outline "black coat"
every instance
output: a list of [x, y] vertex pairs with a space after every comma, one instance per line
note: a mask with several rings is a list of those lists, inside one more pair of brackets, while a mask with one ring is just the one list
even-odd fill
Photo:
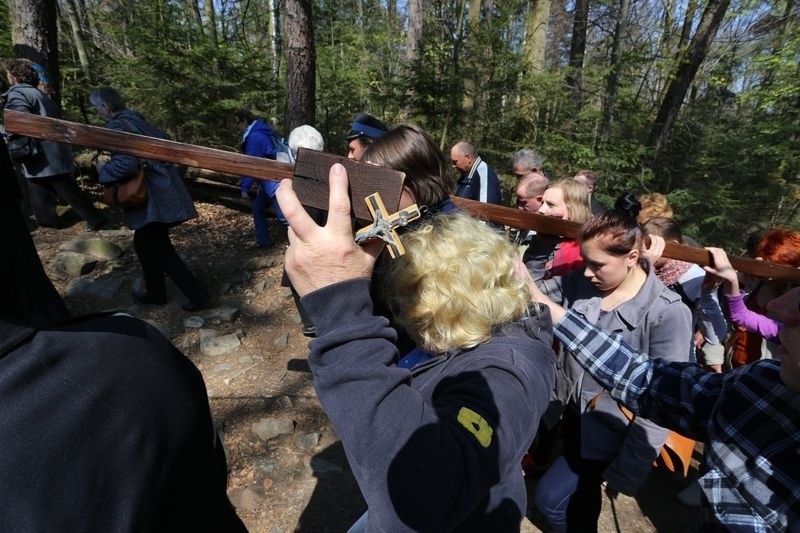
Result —
[[0, 471], [0, 531], [138, 532], [145, 531], [246, 531], [226, 496], [226, 468], [221, 446], [216, 440], [204, 384], [198, 370], [154, 328], [127, 315], [104, 315], [40, 331], [0, 320], [0, 432], [3, 436]]

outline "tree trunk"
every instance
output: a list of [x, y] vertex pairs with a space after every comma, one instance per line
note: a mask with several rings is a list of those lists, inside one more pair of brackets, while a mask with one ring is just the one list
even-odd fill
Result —
[[613, 121], [614, 108], [619, 85], [620, 61], [620, 52], [622, 45], [622, 41], [626, 30], [629, 7], [629, 0], [620, 0], [618, 10], [616, 23], [613, 37], [609, 69], [609, 73], [607, 78], [606, 91], [602, 113], [603, 119], [601, 135], [604, 141], [607, 138], [609, 130]]
[[587, 29], [588, 23], [588, 8], [589, 0], [575, 0], [575, 4], [573, 20], [573, 29], [570, 49], [568, 69], [566, 79], [566, 83], [569, 88], [572, 100], [577, 110], [580, 110], [582, 103], [582, 72], [585, 54]]
[[216, 14], [214, 8], [214, 2], [206, 0], [204, 3], [204, 12], [206, 20], [206, 25], [207, 37], [212, 49], [216, 49], [218, 45], [217, 27], [216, 20]]
[[531, 77], [544, 72], [546, 68], [545, 62], [546, 54], [547, 31], [551, 4], [550, 0], [532, 0], [529, 2], [524, 33], [523, 52], [523, 67], [520, 76], [520, 81], [523, 88], [520, 94], [516, 96], [523, 113], [527, 114], [536, 107], [536, 92], [528, 89], [534, 86]]
[[424, 24], [424, 10], [425, 8], [423, 0], [408, 0], [408, 24], [407, 43], [405, 59], [406, 83], [406, 94], [404, 106], [400, 114], [399, 118], [401, 122], [409, 119], [414, 114], [414, 101], [416, 97], [416, 73], [420, 70], [418, 69]]
[[284, 128], [287, 135], [294, 127], [305, 124], [314, 124], [315, 118], [315, 52], [312, 27], [312, 0], [285, 0], [284, 33], [286, 40], [286, 108], [284, 120]]
[[268, 32], [270, 53], [272, 61], [272, 81], [273, 87], [278, 87], [279, 81], [281, 54], [281, 45], [280, 41], [281, 37], [279, 30], [279, 18], [280, 12], [277, 0], [268, 0], [269, 17]]
[[78, 56], [78, 60], [85, 79], [89, 81], [90, 75], [90, 68], [88, 55], [85, 44], [84, 36], [74, 0], [66, 0], [63, 4], [68, 22], [70, 27], [73, 43]]
[[189, 14], [189, 19], [193, 22], [197, 29], [199, 35], [204, 32], [204, 26], [201, 14], [196, 0], [185, 0], [185, 7]]
[[10, 0], [8, 4], [12, 25], [12, 38], [15, 57], [29, 59], [44, 69], [42, 87], [56, 103], [60, 103], [60, 73], [58, 61], [56, 6], [56, 0]]
[[474, 108], [475, 82], [474, 78], [475, 68], [477, 61], [477, 35], [479, 31], [479, 26], [481, 6], [481, 0], [469, 0], [469, 4], [467, 28], [467, 42], [465, 58], [470, 66], [469, 68], [462, 70], [465, 74], [463, 81], [464, 95], [462, 101], [462, 110], [464, 113], [465, 122], [469, 122], [471, 114]]
[[527, 75], [539, 74], [545, 70], [545, 56], [546, 50], [547, 30], [550, 13], [550, 0], [531, 0], [526, 21], [524, 51], [524, 67]]
[[672, 80], [665, 95], [650, 134], [649, 143], [654, 149], [652, 161], [654, 165], [659, 159], [665, 147], [672, 125], [680, 110], [685, 97], [717, 31], [731, 0], [710, 0], [702, 15], [698, 28], [691, 40], [685, 54], [680, 58]]

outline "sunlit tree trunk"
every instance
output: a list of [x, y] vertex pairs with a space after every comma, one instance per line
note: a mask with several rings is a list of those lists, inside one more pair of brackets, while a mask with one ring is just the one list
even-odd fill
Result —
[[[523, 48], [523, 71], [521, 79], [523, 88], [533, 88], [533, 83], [530, 78], [545, 71], [547, 28], [550, 12], [551, 0], [530, 0], [526, 18]], [[519, 96], [522, 109], [532, 110], [536, 102], [536, 93], [532, 90], [524, 90]]]
[[284, 33], [286, 41], [285, 53], [286, 57], [286, 108], [284, 122], [285, 131], [289, 133], [294, 127], [305, 124], [314, 124], [315, 116], [315, 53], [312, 26], [312, 5], [311, 0], [285, 0]]
[[64, 0], [63, 5], [64, 11], [71, 30], [71, 36], [78, 58], [78, 59], [84, 78], [88, 80], [90, 76], [90, 65], [83, 32], [77, 10], [74, 0]]
[[280, 41], [281, 37], [278, 30], [279, 26], [279, 6], [277, 0], [268, 0], [269, 18], [268, 32], [269, 38], [269, 48], [272, 61], [272, 76], [273, 86], [277, 87], [279, 82], [281, 54]]
[[206, 22], [206, 32], [209, 43], [212, 48], [216, 49], [218, 45], [217, 27], [216, 14], [214, 8], [214, 1], [206, 0], [204, 3], [204, 11]]
[[12, 25], [12, 37], [14, 54], [18, 57], [28, 59], [43, 67], [47, 82], [43, 88], [56, 102], [60, 102], [60, 73], [58, 61], [56, 6], [56, 0], [9, 0], [8, 4]]
[[405, 58], [406, 84], [406, 94], [405, 101], [399, 119], [402, 121], [409, 119], [414, 113], [414, 100], [416, 97], [416, 74], [418, 71], [424, 24], [424, 5], [423, 0], [408, 0], [408, 27], [406, 53]]

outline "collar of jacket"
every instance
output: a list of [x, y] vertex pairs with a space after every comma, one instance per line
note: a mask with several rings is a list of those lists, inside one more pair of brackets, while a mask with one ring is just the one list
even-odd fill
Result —
[[[649, 268], [644, 284], [636, 295], [613, 310], [617, 317], [631, 330], [639, 326], [653, 306], [661, 299], [667, 302], [680, 300], [679, 296], [668, 290], [655, 274], [652, 268]], [[591, 323], [597, 323], [602, 299], [598, 294], [571, 307], [588, 319]]]

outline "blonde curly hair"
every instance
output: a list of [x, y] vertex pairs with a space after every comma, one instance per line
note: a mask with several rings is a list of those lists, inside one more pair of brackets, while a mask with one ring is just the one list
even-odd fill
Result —
[[393, 261], [387, 272], [387, 296], [396, 321], [406, 329], [419, 347], [431, 353], [439, 354], [458, 349], [469, 349], [489, 340], [496, 326], [517, 320], [525, 315], [531, 298], [527, 284], [515, 274], [515, 250], [509, 242], [490, 228], [469, 216], [461, 214], [439, 214], [418, 230], [402, 235], [406, 254]]

